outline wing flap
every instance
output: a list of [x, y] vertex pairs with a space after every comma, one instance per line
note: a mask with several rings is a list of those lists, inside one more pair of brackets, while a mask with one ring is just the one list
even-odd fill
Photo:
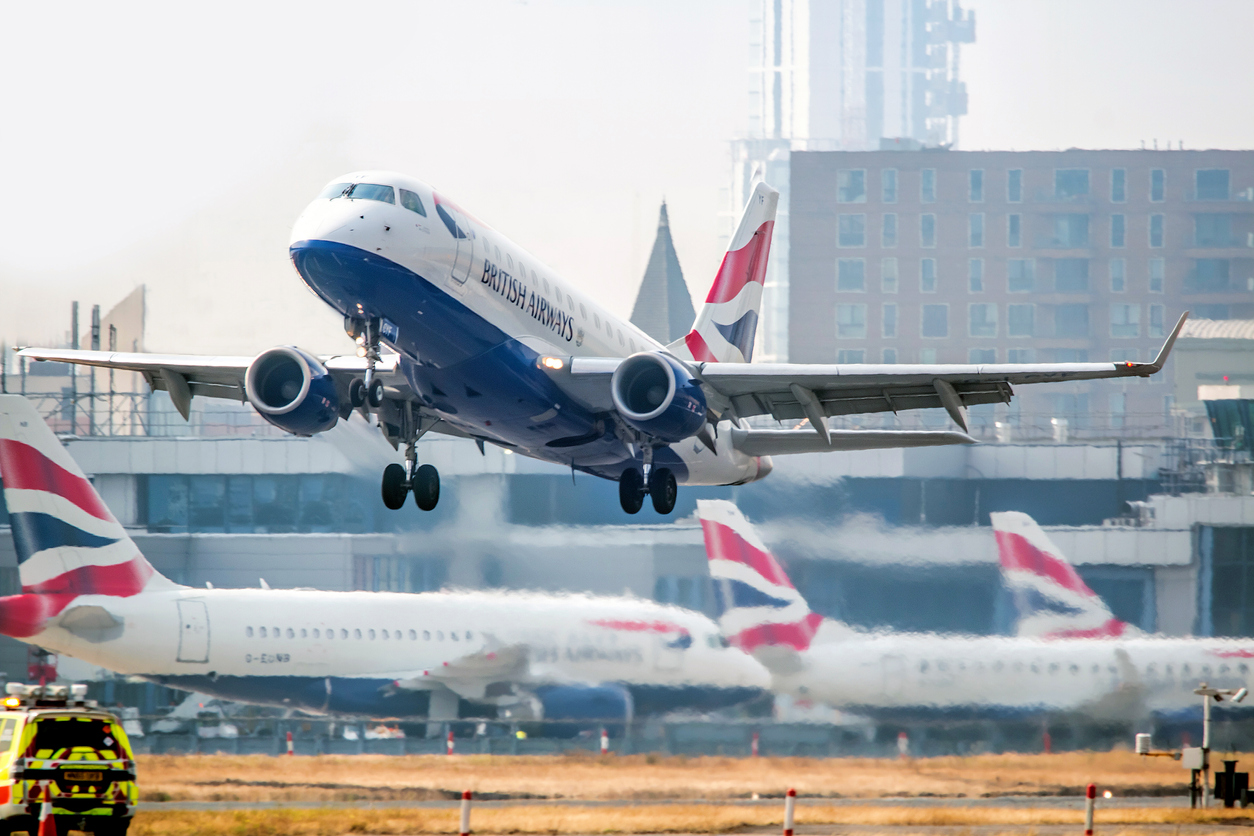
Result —
[[810, 428], [790, 430], [748, 429], [732, 428], [731, 435], [733, 447], [744, 454], [754, 456], [783, 455], [801, 453], [828, 452], [935, 446], [976, 443], [974, 439], [965, 433], [953, 431], [836, 430], [830, 430], [828, 440]]

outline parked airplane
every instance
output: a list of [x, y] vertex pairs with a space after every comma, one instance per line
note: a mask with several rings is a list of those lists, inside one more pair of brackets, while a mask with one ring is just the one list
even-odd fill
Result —
[[[779, 192], [761, 182], [755, 187], [694, 326], [684, 338], [666, 347], [607, 311], [532, 255], [417, 179], [391, 172], [368, 171], [345, 175], [328, 185], [296, 221], [290, 247], [292, 261], [303, 282], [344, 317], [346, 330], [358, 343], [358, 357], [316, 357], [291, 345], [272, 348], [252, 357], [206, 357], [29, 348], [23, 356], [142, 372], [153, 389], [164, 389], [185, 419], [195, 395], [248, 401], [268, 422], [299, 436], [327, 431], [356, 408], [373, 415], [394, 449], [404, 444], [406, 465], [388, 465], [382, 479], [384, 505], [400, 509], [411, 491], [419, 508], [431, 510], [439, 499], [439, 476], [433, 465], [418, 466], [416, 442], [429, 431], [467, 437], [619, 482], [621, 507], [636, 514], [648, 495], [659, 514], [672, 511], [678, 485], [740, 485], [766, 476], [772, 454], [967, 443], [965, 406], [1010, 401], [1015, 384], [1151, 375], [1160, 370], [1188, 313], [1184, 314], [1153, 362], [1004, 365], [854, 365], [750, 364]], [[944, 407], [962, 431], [829, 430], [826, 416]], [[744, 420], [762, 414], [785, 420], [808, 419], [809, 429], [751, 429]]]
[[772, 673], [774, 691], [873, 717], [899, 719], [933, 716], [1012, 716], [1054, 711], [1079, 711], [1102, 717], [1132, 719], [1140, 715], [1195, 712], [1200, 704], [1192, 692], [1202, 680], [1218, 687], [1247, 687], [1254, 658], [1254, 640], [1177, 638], [1132, 635], [1088, 589], [1032, 520], [1024, 514], [999, 515], [997, 536], [1003, 550], [1003, 564], [1020, 573], [1020, 585], [1042, 590], [1054, 583], [1067, 589], [1075, 612], [1074, 624], [1059, 615], [1046, 633], [1038, 632], [1035, 610], [1023, 622], [1030, 634], [1013, 637], [865, 632], [812, 612], [748, 521], [729, 501], [698, 501], [721, 627], [730, 643], [757, 657]]
[[468, 709], [474, 717], [492, 709], [515, 719], [623, 719], [675, 709], [710, 710], [735, 704], [765, 693], [769, 677], [759, 664], [722, 641], [715, 623], [698, 613], [630, 598], [476, 592], [388, 593], [253, 589], [193, 589], [167, 580], [147, 561], [27, 399], [0, 395], [0, 475], [18, 559], [22, 594], [0, 598], [0, 633], [124, 674], [225, 699], [329, 713], [452, 719]]

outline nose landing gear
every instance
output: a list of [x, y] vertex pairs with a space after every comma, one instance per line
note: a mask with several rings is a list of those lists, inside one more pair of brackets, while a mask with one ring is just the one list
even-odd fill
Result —
[[345, 317], [345, 330], [357, 342], [359, 354], [366, 360], [365, 379], [354, 379], [349, 388], [350, 402], [355, 409], [368, 405], [371, 409], [378, 409], [383, 404], [383, 381], [376, 377], [375, 366], [381, 358], [380, 350], [381, 320], [377, 317], [362, 319]]

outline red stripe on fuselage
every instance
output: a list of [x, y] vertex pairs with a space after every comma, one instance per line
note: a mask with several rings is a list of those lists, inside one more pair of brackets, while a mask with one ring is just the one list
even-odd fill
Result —
[[703, 518], [701, 522], [705, 539], [707, 555], [710, 559], [723, 559], [740, 563], [749, 567], [772, 583], [792, 589], [793, 585], [780, 565], [772, 555], [753, 546], [728, 526]]
[[1027, 571], [1050, 579], [1067, 589], [1091, 597], [1097, 597], [1069, 563], [1045, 552], [1033, 545], [1024, 536], [1005, 531], [997, 530], [995, 536], [999, 551], [1001, 565], [1006, 569]]
[[753, 282], [764, 284], [774, 221], [767, 221], [760, 226], [751, 239], [744, 247], [726, 253], [707, 297], [706, 303], [721, 303], [733, 300], [748, 283]]
[[1112, 618], [1097, 628], [1087, 629], [1062, 630], [1044, 635], [1044, 639], [1077, 639], [1112, 638], [1124, 635], [1128, 626], [1125, 622]]
[[616, 620], [606, 619], [589, 621], [591, 625], [617, 630], [639, 632], [672, 633], [687, 633], [686, 628], [673, 623], [661, 621], [626, 620]]
[[12, 439], [0, 439], [0, 476], [6, 489], [41, 490], [62, 496], [87, 513], [101, 520], [114, 521], [113, 517], [87, 480], [70, 472], [54, 462], [32, 446]]

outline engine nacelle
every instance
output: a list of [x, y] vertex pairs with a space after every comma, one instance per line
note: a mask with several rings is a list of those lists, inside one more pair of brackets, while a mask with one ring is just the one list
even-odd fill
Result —
[[634, 709], [632, 694], [623, 686], [618, 684], [580, 685], [569, 684], [548, 686], [536, 689], [536, 694], [543, 707], [544, 719], [551, 721], [614, 721], [629, 722], [633, 719]]
[[628, 357], [616, 369], [611, 380], [612, 400], [619, 413], [629, 425], [647, 435], [668, 443], [674, 443], [695, 435], [705, 423], [707, 407], [705, 396], [698, 383], [678, 360], [658, 352], [643, 352]]
[[245, 375], [245, 392], [250, 403], [270, 423], [290, 433], [307, 437], [330, 429], [337, 423], [339, 415], [339, 396], [329, 372], [315, 357], [300, 349], [290, 346], [280, 346], [261, 353], [250, 364]]

